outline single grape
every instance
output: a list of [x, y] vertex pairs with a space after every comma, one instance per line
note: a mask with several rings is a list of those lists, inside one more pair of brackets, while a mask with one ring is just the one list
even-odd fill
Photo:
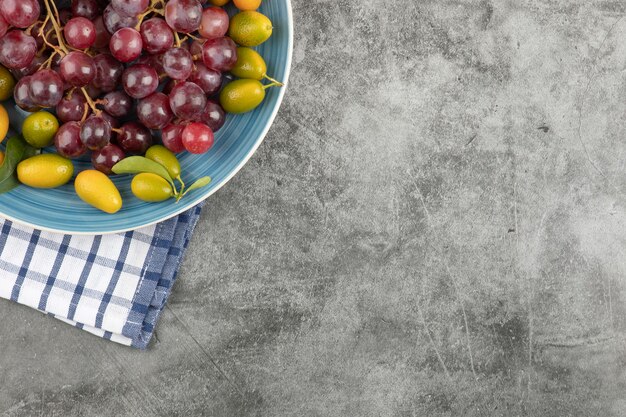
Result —
[[84, 17], [74, 17], [68, 21], [63, 30], [65, 39], [70, 46], [77, 49], [86, 49], [92, 46], [96, 39], [96, 29], [93, 23], [88, 19]]
[[142, 39], [140, 34], [135, 29], [129, 28], [122, 28], [115, 32], [112, 36], [109, 43], [109, 49], [114, 57], [121, 62], [126, 63], [130, 62], [136, 59], [140, 56], [142, 49]]
[[174, 117], [172, 110], [170, 108], [168, 96], [162, 93], [156, 92], [138, 102], [136, 111], [137, 117], [142, 124], [149, 128], [154, 130], [161, 129], [171, 122]]
[[127, 16], [137, 16], [145, 11], [148, 7], [150, 3], [150, 0], [111, 0], [111, 5], [119, 14]]
[[203, 62], [207, 67], [218, 71], [225, 72], [230, 71], [235, 65], [237, 61], [237, 54], [236, 45], [233, 40], [228, 37], [221, 37], [219, 38], [208, 39], [203, 45], [202, 54]]
[[104, 106], [105, 111], [115, 117], [121, 117], [128, 116], [132, 109], [133, 103], [133, 99], [126, 94], [125, 92], [121, 91], [115, 91], [107, 93], [103, 98], [106, 102]]
[[176, 48], [172, 48], [163, 54], [162, 60], [165, 73], [171, 78], [177, 80], [185, 80], [190, 76], [193, 69], [193, 60], [190, 52], [183, 48], [178, 47]]
[[208, 7], [203, 10], [200, 26], [198, 30], [201, 36], [207, 39], [222, 37], [226, 35], [229, 27], [229, 17], [225, 10], [219, 7]]
[[185, 126], [177, 124], [169, 124], [162, 129], [162, 133], [161, 137], [164, 146], [174, 153], [178, 153], [183, 152], [185, 148], [182, 142], [182, 133]]
[[199, 39], [201, 40], [193, 40], [189, 46], [189, 51], [194, 59], [194, 60], [201, 59], [202, 55], [202, 47], [205, 41], [204, 39]]
[[165, 19], [168, 25], [175, 31], [185, 33], [190, 33], [196, 31], [200, 25], [202, 14], [202, 5], [196, 0], [170, 0], [166, 3], [165, 10]]
[[145, 21], [141, 24], [140, 31], [142, 37], [144, 49], [151, 54], [159, 54], [165, 52], [173, 46], [174, 42], [174, 36], [172, 30], [162, 18], [155, 17]]
[[56, 113], [59, 120], [64, 123], [72, 121], [78, 121], [82, 120], [87, 104], [86, 100], [82, 92], [74, 91], [69, 97], [65, 97], [56, 105]]
[[82, 125], [80, 131], [80, 138], [87, 148], [91, 150], [98, 150], [110, 143], [111, 135], [111, 124], [101, 116], [95, 115], [91, 115]]
[[182, 132], [182, 142], [186, 150], [195, 154], [201, 154], [206, 152], [213, 146], [214, 140], [214, 135], [211, 129], [203, 123], [194, 122], [187, 125]]
[[73, 16], [78, 17], [83, 17], [93, 21], [99, 14], [99, 8], [98, 4], [96, 0], [73, 0], [71, 3], [71, 12]]
[[207, 68], [203, 63], [196, 63], [193, 71], [188, 79], [188, 81], [192, 82], [200, 86], [207, 95], [212, 95], [218, 92], [222, 84], [222, 74], [218, 71]]
[[59, 75], [55, 71], [48, 69], [43, 69], [30, 76], [29, 89], [29, 95], [32, 101], [37, 105], [43, 107], [54, 107], [59, 103], [63, 96], [63, 81]]
[[75, 158], [86, 153], [87, 149], [80, 138], [81, 124], [77, 121], [72, 121], [62, 124], [55, 135], [54, 141], [57, 152], [61, 155], [67, 158]]
[[158, 75], [155, 69], [147, 65], [141, 64], [130, 66], [125, 70], [122, 77], [122, 85], [127, 94], [132, 97], [138, 99], [146, 97], [156, 91], [159, 81]]
[[120, 14], [109, 4], [104, 10], [103, 15], [102, 15], [104, 24], [109, 33], [113, 34], [122, 28], [134, 28], [138, 22], [138, 18], [131, 16], [127, 16]]
[[37, 43], [33, 37], [20, 30], [11, 30], [0, 39], [0, 63], [9, 69], [16, 68], [23, 68], [29, 65], [32, 61], [37, 51]]
[[98, 54], [93, 59], [96, 71], [93, 81], [94, 86], [104, 92], [109, 92], [115, 90], [119, 84], [120, 79], [124, 70], [124, 65], [115, 59], [115, 58], [108, 54]]
[[0, 12], [7, 22], [9, 22], [13, 27], [22, 28], [26, 28], [36, 22], [40, 13], [40, 6], [38, 0], [2, 0], [0, 3]]
[[39, 107], [34, 103], [30, 97], [29, 90], [30, 83], [32, 76], [26, 76], [17, 81], [13, 91], [14, 99], [17, 105], [22, 109], [31, 112], [36, 111]]
[[199, 115], [194, 118], [194, 121], [202, 122], [208, 126], [215, 133], [224, 125], [225, 121], [225, 112], [220, 104], [213, 100], [207, 100], [207, 103], [204, 109]]
[[94, 168], [108, 175], [112, 175], [112, 168], [116, 163], [125, 158], [125, 154], [123, 150], [115, 144], [109, 144], [101, 149], [93, 152], [91, 156], [91, 161]]
[[196, 84], [189, 82], [182, 82], [174, 86], [169, 95], [170, 107], [176, 116], [184, 120], [190, 120], [204, 109], [207, 100], [203, 90]]
[[62, 78], [71, 85], [77, 87], [83, 87], [90, 83], [96, 75], [96, 67], [93, 58], [81, 51], [72, 51], [62, 59], [59, 67]]
[[153, 139], [149, 129], [137, 122], [127, 122], [120, 127], [121, 132], [118, 136], [117, 142], [122, 149], [127, 153], [144, 155], [146, 151], [153, 143]]
[[97, 16], [92, 22], [94, 25], [96, 33], [96, 38], [93, 45], [94, 48], [101, 49], [108, 48], [111, 36], [105, 26], [102, 16]]
[[68, 8], [64, 8], [59, 10], [59, 18], [61, 26], [63, 26], [67, 24], [72, 17], [72, 13], [70, 9]]

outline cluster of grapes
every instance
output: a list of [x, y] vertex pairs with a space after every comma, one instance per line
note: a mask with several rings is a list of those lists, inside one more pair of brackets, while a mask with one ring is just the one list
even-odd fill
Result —
[[71, 0], [71, 8], [58, 8], [52, 0], [8, 0], [0, 0], [0, 63], [11, 70], [18, 80], [14, 90], [14, 101], [23, 109], [31, 111], [41, 108], [54, 108], [61, 125], [55, 137], [55, 145], [59, 154], [73, 159], [91, 150], [93, 165], [109, 175], [112, 166], [128, 154], [143, 154], [153, 143], [152, 130], [160, 130], [163, 144], [173, 152], [187, 151], [198, 154], [208, 151], [213, 145], [215, 132], [225, 123], [224, 110], [217, 101], [209, 99], [220, 91], [224, 73], [232, 69], [237, 61], [237, 45], [226, 35], [229, 25], [229, 16], [221, 7], [205, 7], [197, 0]]

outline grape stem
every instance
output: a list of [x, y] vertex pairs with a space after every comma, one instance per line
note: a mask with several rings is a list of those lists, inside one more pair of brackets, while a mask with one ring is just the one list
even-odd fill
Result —
[[[137, 16], [138, 18], [138, 22], [135, 26], [135, 30], [139, 31], [142, 23], [145, 17], [152, 13], [161, 15], [165, 15], [163, 9], [166, 3], [162, 0], [151, 0], [151, 4], [146, 11]], [[160, 4], [162, 6], [160, 8], [156, 7], [157, 4]]]
[[90, 107], [89, 106], [86, 102], [84, 105], [84, 109], [82, 118], [81, 119], [81, 123], [83, 123], [86, 119], [88, 115]]
[[94, 102], [89, 95], [85, 87], [81, 87], [81, 91], [82, 91], [89, 106], [95, 115], [99, 115], [101, 112], [96, 106]]
[[179, 47], [181, 46], [181, 40], [178, 34], [178, 32], [174, 31], [174, 35], [176, 43], [176, 46]]
[[41, 64], [38, 69], [39, 70], [45, 67], [45, 68], [49, 68], [51, 65], [52, 61], [54, 57], [58, 52], [57, 50], [54, 50], [44, 63]]
[[[54, 29], [57, 36], [58, 41], [59, 45], [58, 48], [50, 45], [55, 50], [59, 48], [66, 54], [69, 52], [64, 43], [62, 36], [60, 27], [58, 21], [60, 21], [56, 7], [56, 6], [52, 0], [52, 6], [54, 9], [55, 13], [52, 12], [50, 5], [51, 0], [43, 0], [48, 14], [44, 23], [41, 28], [43, 28], [47, 22], [47, 20], [51, 20]], [[44, 37], [44, 42], [48, 43], [46, 39]]]

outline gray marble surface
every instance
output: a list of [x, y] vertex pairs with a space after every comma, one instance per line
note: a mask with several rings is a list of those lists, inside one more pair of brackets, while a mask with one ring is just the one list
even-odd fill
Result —
[[626, 148], [626, 2], [605, 0], [307, 0], [293, 0], [296, 29], [293, 73], [284, 104], [264, 144], [239, 175], [208, 201], [152, 348], [144, 353], [103, 341], [21, 306], [0, 301], [0, 413], [4, 416], [604, 416], [626, 416], [626, 259], [625, 168]]

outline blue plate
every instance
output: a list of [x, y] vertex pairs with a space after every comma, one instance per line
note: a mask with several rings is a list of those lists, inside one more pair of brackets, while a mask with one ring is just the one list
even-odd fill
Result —
[[[209, 186], [193, 191], [178, 203], [171, 201], [160, 203], [145, 203], [134, 197], [130, 191], [131, 176], [117, 176], [113, 178], [123, 197], [123, 209], [112, 215], [99, 211], [80, 200], [75, 193], [72, 183], [56, 189], [44, 190], [21, 186], [8, 193], [0, 194], [0, 215], [35, 228], [71, 234], [105, 234], [135, 229], [168, 219], [194, 206], [214, 193], [233, 177], [249, 159], [261, 143], [276, 116], [286, 88], [269, 88], [264, 102], [252, 112], [242, 115], [227, 115], [226, 123], [216, 134], [214, 147], [205, 155], [180, 154], [179, 159], [183, 169], [183, 178], [188, 185], [201, 176], [211, 176], [213, 180]], [[259, 11], [269, 17], [274, 26], [273, 35], [268, 41], [256, 48], [266, 61], [269, 75], [286, 83], [290, 71], [293, 37], [293, 24], [290, 0], [265, 0]], [[12, 126], [19, 127], [24, 116], [16, 111], [10, 111]], [[75, 161], [76, 172], [91, 167], [88, 161]]]

